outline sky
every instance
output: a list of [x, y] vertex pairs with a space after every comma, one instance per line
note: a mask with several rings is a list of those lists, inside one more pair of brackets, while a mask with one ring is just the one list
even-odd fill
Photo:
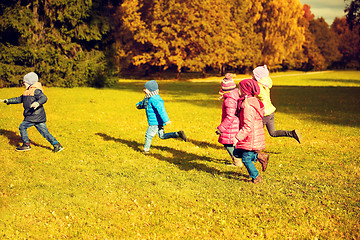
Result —
[[345, 16], [344, 10], [346, 5], [344, 0], [300, 0], [300, 1], [303, 5], [306, 4], [310, 5], [311, 9], [310, 7], [311, 12], [315, 15], [315, 18], [318, 18], [323, 17], [328, 24], [331, 25], [336, 17], [342, 18], [341, 17]]

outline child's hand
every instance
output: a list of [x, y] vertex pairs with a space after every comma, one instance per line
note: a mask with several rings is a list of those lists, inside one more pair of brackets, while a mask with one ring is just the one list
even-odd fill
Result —
[[38, 102], [33, 102], [30, 106], [30, 108], [34, 108], [34, 110], [38, 108], [40, 105]]
[[217, 135], [221, 135], [223, 133], [218, 129], [217, 128], [215, 132]]
[[237, 147], [236, 146], [238, 141], [235, 136], [233, 139], [233, 146]]

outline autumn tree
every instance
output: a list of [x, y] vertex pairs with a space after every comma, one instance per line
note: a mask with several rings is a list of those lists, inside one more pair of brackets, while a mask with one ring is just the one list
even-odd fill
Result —
[[339, 42], [337, 37], [336, 35], [330, 28], [323, 18], [316, 18], [318, 19], [311, 20], [309, 23], [309, 30], [311, 33], [316, 45], [319, 49], [321, 53], [325, 60], [325, 66], [326, 68], [330, 66], [341, 58], [341, 55], [338, 49]]
[[305, 40], [302, 46], [302, 50], [297, 56], [298, 61], [295, 68], [306, 71], [313, 70], [320, 70], [325, 69], [326, 65], [325, 64], [325, 59], [315, 41], [315, 38], [312, 33], [309, 29], [310, 21], [314, 21], [315, 17], [314, 14], [312, 14], [310, 5], [304, 4], [303, 8], [304, 12], [302, 22], [302, 24], [305, 28]]
[[136, 1], [125, 0], [117, 10], [115, 17], [119, 32], [115, 34], [118, 62], [124, 61], [131, 65], [146, 67], [151, 66], [163, 70], [175, 66], [179, 76], [183, 68], [205, 72], [205, 67], [211, 67], [218, 70], [221, 75], [227, 67], [235, 69], [240, 65], [253, 64], [252, 59], [260, 57], [259, 46], [259, 39], [253, 30], [253, 22], [247, 13], [251, 5], [250, 1], [233, 0], [225, 4], [220, 0], [208, 0], [204, 1], [196, 0], [179, 1], [175, 0], [166, 1], [162, 0]]
[[294, 52], [300, 51], [304, 40], [304, 36], [305, 28], [300, 23], [303, 15], [302, 4], [297, 0], [252, 0], [254, 5], [253, 16], [257, 20], [255, 24], [255, 31], [262, 36], [262, 43], [261, 47], [262, 57], [262, 63], [265, 63], [269, 65], [274, 65], [281, 64], [285, 59], [290, 60]]
[[[350, 28], [350, 30], [352, 30], [354, 26], [360, 26], [360, 0], [345, 0], [345, 2], [351, 2], [347, 4], [345, 9], [346, 17], [347, 22]], [[359, 34], [360, 36], [360, 32], [358, 32]]]
[[355, 26], [351, 29], [350, 25], [347, 23], [346, 18], [342, 18], [335, 18], [334, 22], [332, 23], [331, 28], [335, 33], [338, 37], [340, 41], [339, 42], [338, 48], [342, 56], [341, 61], [338, 63], [342, 65], [337, 67], [360, 68], [360, 39], [359, 30], [360, 26]]

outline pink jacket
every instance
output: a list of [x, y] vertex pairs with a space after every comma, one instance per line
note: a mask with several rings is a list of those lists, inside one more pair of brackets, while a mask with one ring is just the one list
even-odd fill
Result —
[[233, 138], [235, 137], [239, 130], [239, 119], [236, 113], [237, 113], [237, 107], [239, 96], [239, 92], [237, 88], [225, 94], [224, 93], [223, 98], [224, 98], [222, 106], [222, 113], [221, 124], [217, 127], [222, 133], [217, 141], [222, 144], [233, 144]]
[[245, 105], [245, 101], [242, 102], [239, 116], [240, 120], [240, 131], [237, 133], [236, 138], [238, 141], [236, 145], [236, 148], [248, 150], [252, 151], [261, 150], [265, 149], [265, 138], [262, 119], [264, 116], [265, 112], [263, 103], [255, 97], [248, 97], [247, 100], [249, 105], [247, 106]]

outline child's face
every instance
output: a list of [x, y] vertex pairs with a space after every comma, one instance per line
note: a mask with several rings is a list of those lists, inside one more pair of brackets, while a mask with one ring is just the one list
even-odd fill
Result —
[[144, 88], [143, 90], [145, 94], [149, 94], [150, 92], [148, 89]]

